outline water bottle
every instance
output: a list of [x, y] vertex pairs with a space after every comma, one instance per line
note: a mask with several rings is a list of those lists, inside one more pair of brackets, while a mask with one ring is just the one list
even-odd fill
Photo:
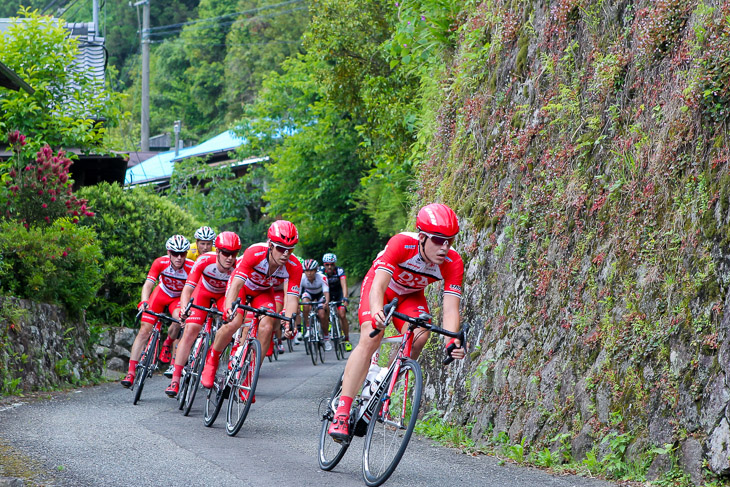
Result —
[[372, 393], [371, 387], [373, 383], [376, 379], [381, 369], [377, 364], [371, 364], [365, 381], [361, 395], [364, 402], [365, 402], [371, 397]]
[[388, 371], [388, 367], [382, 367], [377, 373], [375, 379], [371, 382], [370, 386], [370, 390], [369, 397], [373, 395], [377, 390], [380, 384], [384, 378]]

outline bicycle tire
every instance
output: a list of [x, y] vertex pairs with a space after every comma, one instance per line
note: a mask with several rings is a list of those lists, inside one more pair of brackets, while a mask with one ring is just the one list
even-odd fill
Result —
[[[183, 370], [183, 374], [180, 380], [179, 391], [177, 397], [178, 407], [179, 411], [184, 409], [188, 394], [189, 386], [195, 358], [201, 345], [202, 336], [199, 334], [191, 348], [190, 352]], [[188, 414], [182, 413], [186, 416]]]
[[274, 335], [274, 338], [272, 344], [273, 349], [272, 354], [275, 361], [278, 361], [279, 355], [280, 353], [278, 349], [279, 344], [281, 343], [280, 340], [276, 339]]
[[337, 360], [341, 360], [344, 358], [340, 345], [340, 339], [338, 336], [337, 338], [333, 338], [331, 339]]
[[180, 379], [179, 390], [177, 396], [177, 400], [178, 410], [183, 410], [184, 406], [185, 398], [187, 394], [190, 377], [190, 375], [187, 371], [187, 365], [183, 370], [183, 374]]
[[[257, 339], [253, 339], [250, 343], [245, 357], [244, 357], [231, 389], [228, 405], [226, 427], [226, 433], [230, 436], [235, 436], [240, 430], [245, 420], [251, 405], [255, 392], [261, 364], [261, 344]], [[235, 412], [236, 416], [232, 417]]]
[[[417, 420], [420, 406], [422, 387], [422, 375], [419, 363], [409, 358], [401, 366], [397, 377], [391, 377], [391, 382], [395, 381], [393, 392], [389, 399], [390, 411], [397, 412], [399, 417], [395, 421], [392, 414], [388, 413], [387, 421], [383, 419], [382, 412], [385, 402], [380, 399], [369, 423], [365, 440], [362, 469], [364, 481], [370, 487], [377, 487], [386, 481], [392, 474], [398, 465], [407, 447]], [[410, 403], [410, 409], [401, 407]], [[404, 415], [403, 409], [409, 409]]]
[[146, 378], [151, 374], [153, 360], [156, 354], [154, 352], [157, 345], [158, 334], [154, 329], [151, 334], [146, 347], [143, 353], [143, 357], [140, 361], [141, 366], [138, 364], [139, 373], [135, 379], [136, 390], [132, 405], [136, 405], [140, 398]]
[[293, 353], [294, 349], [293, 338], [287, 338], [286, 340], [289, 352], [289, 353]]
[[317, 359], [318, 355], [317, 350], [317, 342], [313, 340], [315, 339], [310, 338], [307, 343], [308, 343], [309, 352], [313, 365], [317, 366]]
[[[213, 387], [207, 390], [206, 397], [206, 402], [204, 408], [204, 426], [211, 427], [217, 418], [222, 406], [228, 384], [228, 372], [227, 367], [222, 376], [217, 372]], [[230, 353], [231, 344], [229, 344], [221, 355], [223, 357], [228, 357]], [[228, 360], [223, 360], [220, 362], [228, 363]]]
[[321, 338], [320, 339], [317, 345], [318, 345], [319, 355], [320, 359], [320, 363], [324, 364], [325, 360], [325, 347], [324, 340], [325, 339]]
[[206, 336], [203, 335], [201, 347], [196, 356], [191, 371], [187, 393], [185, 399], [183, 415], [188, 417], [194, 401], [200, 384], [201, 378], [209, 348], [209, 342]]
[[319, 465], [322, 470], [329, 471], [333, 469], [340, 461], [349, 447], [351, 441], [345, 442], [337, 442], [329, 436], [328, 430], [334, 417], [335, 409], [334, 401], [341, 394], [342, 376], [340, 378], [333, 389], [329, 397], [326, 399], [327, 403], [326, 409], [322, 417], [322, 427], [320, 433], [318, 456]]

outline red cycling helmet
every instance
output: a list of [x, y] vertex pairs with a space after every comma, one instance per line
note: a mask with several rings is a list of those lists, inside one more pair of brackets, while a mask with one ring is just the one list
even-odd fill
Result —
[[298, 243], [298, 233], [294, 224], [285, 220], [276, 220], [269, 228], [267, 234], [268, 239], [272, 242], [283, 247], [292, 248]]
[[238, 252], [241, 248], [241, 241], [239, 237], [236, 233], [229, 231], [222, 232], [216, 237], [214, 245], [215, 245], [216, 249], [231, 252]]
[[431, 234], [435, 234], [450, 238], [455, 236], [459, 231], [459, 226], [458, 219], [454, 211], [446, 205], [434, 203], [424, 206], [419, 210], [416, 221], [417, 227], [419, 231]]

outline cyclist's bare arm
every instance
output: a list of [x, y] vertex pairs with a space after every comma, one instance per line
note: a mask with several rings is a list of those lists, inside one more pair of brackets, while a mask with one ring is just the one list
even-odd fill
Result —
[[233, 304], [238, 297], [239, 293], [243, 287], [245, 280], [232, 276], [227, 291], [226, 289], [225, 300], [226, 320], [230, 321], [234, 318], [229, 311], [233, 308]]
[[184, 319], [188, 317], [182, 315], [188, 304], [191, 298], [194, 288], [191, 286], [186, 284], [183, 288], [180, 299], [180, 303], [181, 315]]
[[[460, 329], [460, 313], [459, 309], [461, 298], [454, 295], [446, 294], [443, 297], [444, 308], [443, 317], [443, 327], [448, 330], [454, 332], [458, 332]], [[460, 348], [461, 346], [460, 340], [456, 339], [454, 343], [456, 344], [457, 348], [452, 351], [451, 355], [456, 359], [463, 359], [465, 355], [465, 348]]]
[[382, 269], [376, 269], [369, 296], [369, 303], [371, 312], [371, 316], [373, 320], [373, 326], [381, 329], [384, 328], [385, 320], [385, 315], [383, 311], [385, 293], [392, 277], [390, 273]]
[[[284, 308], [283, 312], [284, 316], [292, 317], [291, 316], [298, 311], [299, 296], [295, 294], [287, 293], [286, 292], [284, 300]], [[287, 337], [293, 337], [296, 333], [296, 329], [293, 333], [288, 325], [285, 328]]]
[[141, 302], [148, 302], [153, 291], [155, 287], [156, 283], [148, 279], [144, 283], [142, 288], [141, 297]]

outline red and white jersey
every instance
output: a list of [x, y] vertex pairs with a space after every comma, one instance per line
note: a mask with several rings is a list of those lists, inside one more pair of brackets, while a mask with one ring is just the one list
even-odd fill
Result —
[[292, 253], [285, 264], [272, 272], [269, 268], [267, 243], [257, 243], [247, 248], [240, 260], [233, 274], [234, 278], [243, 280], [246, 287], [253, 291], [260, 291], [280, 287], [288, 278], [287, 294], [299, 295], [299, 286], [303, 270], [300, 262]]
[[227, 270], [222, 272], [218, 269], [216, 252], [208, 252], [198, 257], [195, 262], [189, 277], [185, 284], [194, 288], [202, 281], [204, 288], [211, 293], [217, 294], [221, 294], [225, 293], [226, 287], [233, 271], [234, 266]]
[[373, 263], [372, 270], [382, 269], [390, 273], [392, 277], [388, 287], [398, 295], [406, 295], [424, 289], [427, 285], [440, 280], [444, 280], [444, 294], [450, 294], [461, 298], [464, 267], [462, 259], [454, 249], [450, 249], [443, 264], [437, 265], [428, 262], [422, 258], [418, 249], [418, 233], [404, 232], [396, 235], [391, 238], [382, 253], [378, 255]]
[[179, 297], [193, 265], [193, 260], [186, 259], [181, 269], [177, 270], [172, 266], [169, 256], [165, 255], [158, 258], [153, 262], [146, 278], [156, 284], [159, 278], [160, 289], [170, 297]]

